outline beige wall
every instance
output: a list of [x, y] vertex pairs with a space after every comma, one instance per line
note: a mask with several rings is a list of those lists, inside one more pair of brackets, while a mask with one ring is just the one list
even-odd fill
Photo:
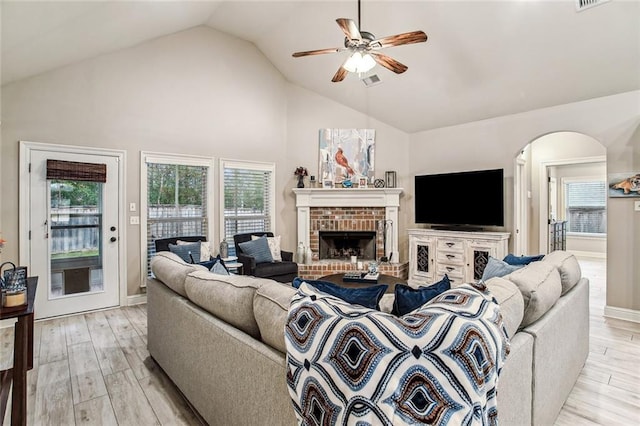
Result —
[[[417, 174], [499, 167], [505, 168], [507, 188], [512, 188], [513, 181], [514, 157], [525, 146], [541, 136], [558, 131], [574, 131], [593, 137], [606, 147], [608, 173], [625, 172], [639, 169], [640, 155], [640, 90], [616, 95], [487, 120], [423, 132], [410, 135], [410, 145], [411, 155], [409, 165], [410, 174]], [[633, 211], [633, 199], [608, 199], [607, 305], [615, 310], [627, 310], [640, 311], [640, 264], [635, 260], [640, 250], [640, 215]], [[513, 190], [507, 192], [507, 217], [505, 229], [513, 233]]]
[[[322, 127], [368, 127], [377, 130], [377, 175], [382, 176], [385, 170], [399, 170], [400, 185], [406, 177], [407, 150], [408, 138], [407, 134], [330, 100], [287, 83], [280, 74], [253, 45], [206, 27], [197, 27], [111, 54], [101, 56], [2, 87], [2, 155], [0, 178], [9, 183], [2, 191], [1, 230], [10, 243], [2, 256], [6, 259], [18, 259], [18, 140], [120, 149], [127, 151], [126, 202], [139, 204], [140, 151], [192, 154], [220, 158], [276, 162], [276, 232], [283, 235], [283, 248], [294, 250], [297, 242], [295, 203], [291, 189], [295, 186], [293, 169], [301, 164], [317, 175], [318, 153], [318, 130]], [[139, 226], [128, 225], [125, 234], [127, 254], [127, 285], [129, 296], [140, 292]], [[219, 240], [218, 227], [214, 226], [214, 239]], [[218, 212], [216, 208], [214, 221], [218, 223]]]

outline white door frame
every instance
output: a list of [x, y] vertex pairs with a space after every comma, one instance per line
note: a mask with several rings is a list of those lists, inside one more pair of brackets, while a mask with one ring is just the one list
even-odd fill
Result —
[[548, 181], [548, 168], [554, 166], [600, 162], [606, 162], [606, 156], [595, 156], [591, 157], [582, 157], [559, 160], [544, 161], [540, 163], [539, 182], [539, 253], [548, 253], [548, 213], [549, 209], [548, 190], [547, 179]]
[[526, 173], [526, 160], [519, 155], [515, 158], [514, 189], [514, 254], [521, 255], [527, 254], [528, 250], [529, 230], [527, 210], [529, 197], [528, 197]]
[[29, 166], [30, 151], [36, 149], [64, 153], [103, 155], [116, 156], [120, 162], [119, 175], [120, 187], [118, 191], [119, 204], [118, 211], [118, 228], [121, 232], [118, 240], [119, 258], [118, 276], [120, 285], [119, 292], [119, 306], [127, 306], [127, 274], [126, 261], [127, 257], [126, 250], [126, 213], [125, 209], [126, 175], [126, 151], [109, 149], [53, 144], [25, 141], [20, 141], [19, 183], [19, 260], [21, 265], [31, 268], [30, 261], [30, 231], [29, 227], [30, 219], [30, 208], [29, 203], [31, 198], [29, 181]]

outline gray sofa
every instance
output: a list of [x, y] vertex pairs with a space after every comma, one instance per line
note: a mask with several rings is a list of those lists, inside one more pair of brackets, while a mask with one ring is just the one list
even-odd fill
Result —
[[[148, 348], [151, 355], [210, 425], [292, 425], [296, 422], [285, 380], [285, 357], [284, 326], [291, 297], [296, 290], [288, 285], [250, 276], [216, 275], [197, 265], [186, 264], [173, 253], [165, 252], [155, 256], [150, 264], [155, 277], [148, 282]], [[500, 304], [511, 347], [498, 384], [498, 416], [501, 425], [552, 425], [580, 373], [588, 353], [589, 325], [588, 280], [582, 277], [577, 260], [570, 253], [558, 251], [505, 277], [488, 279], [487, 285]], [[390, 310], [393, 295], [385, 295], [381, 304], [382, 310]]]

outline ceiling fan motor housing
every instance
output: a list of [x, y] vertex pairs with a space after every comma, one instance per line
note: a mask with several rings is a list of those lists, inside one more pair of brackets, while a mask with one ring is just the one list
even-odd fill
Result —
[[363, 40], [351, 39], [345, 36], [344, 42], [344, 46], [347, 48], [356, 47], [354, 48], [360, 47], [364, 47], [368, 46], [371, 41], [375, 40], [375, 36], [371, 33], [366, 31], [360, 31], [360, 34]]

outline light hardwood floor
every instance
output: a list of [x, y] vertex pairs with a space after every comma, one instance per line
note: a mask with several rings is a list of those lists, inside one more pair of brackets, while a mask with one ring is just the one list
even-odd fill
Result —
[[[121, 425], [200, 425], [199, 421], [170, 381], [150, 357], [146, 349], [146, 305], [117, 309], [37, 322], [34, 335], [34, 369], [28, 373], [28, 425], [82, 425], [86, 424]], [[640, 423], [640, 324], [603, 318], [606, 273], [604, 260], [583, 258], [580, 262], [584, 275], [590, 279], [591, 287], [590, 353], [584, 369], [556, 422], [557, 426], [606, 425], [636, 425]], [[0, 329], [0, 370], [11, 364], [13, 328]], [[4, 425], [10, 424], [7, 417]]]

